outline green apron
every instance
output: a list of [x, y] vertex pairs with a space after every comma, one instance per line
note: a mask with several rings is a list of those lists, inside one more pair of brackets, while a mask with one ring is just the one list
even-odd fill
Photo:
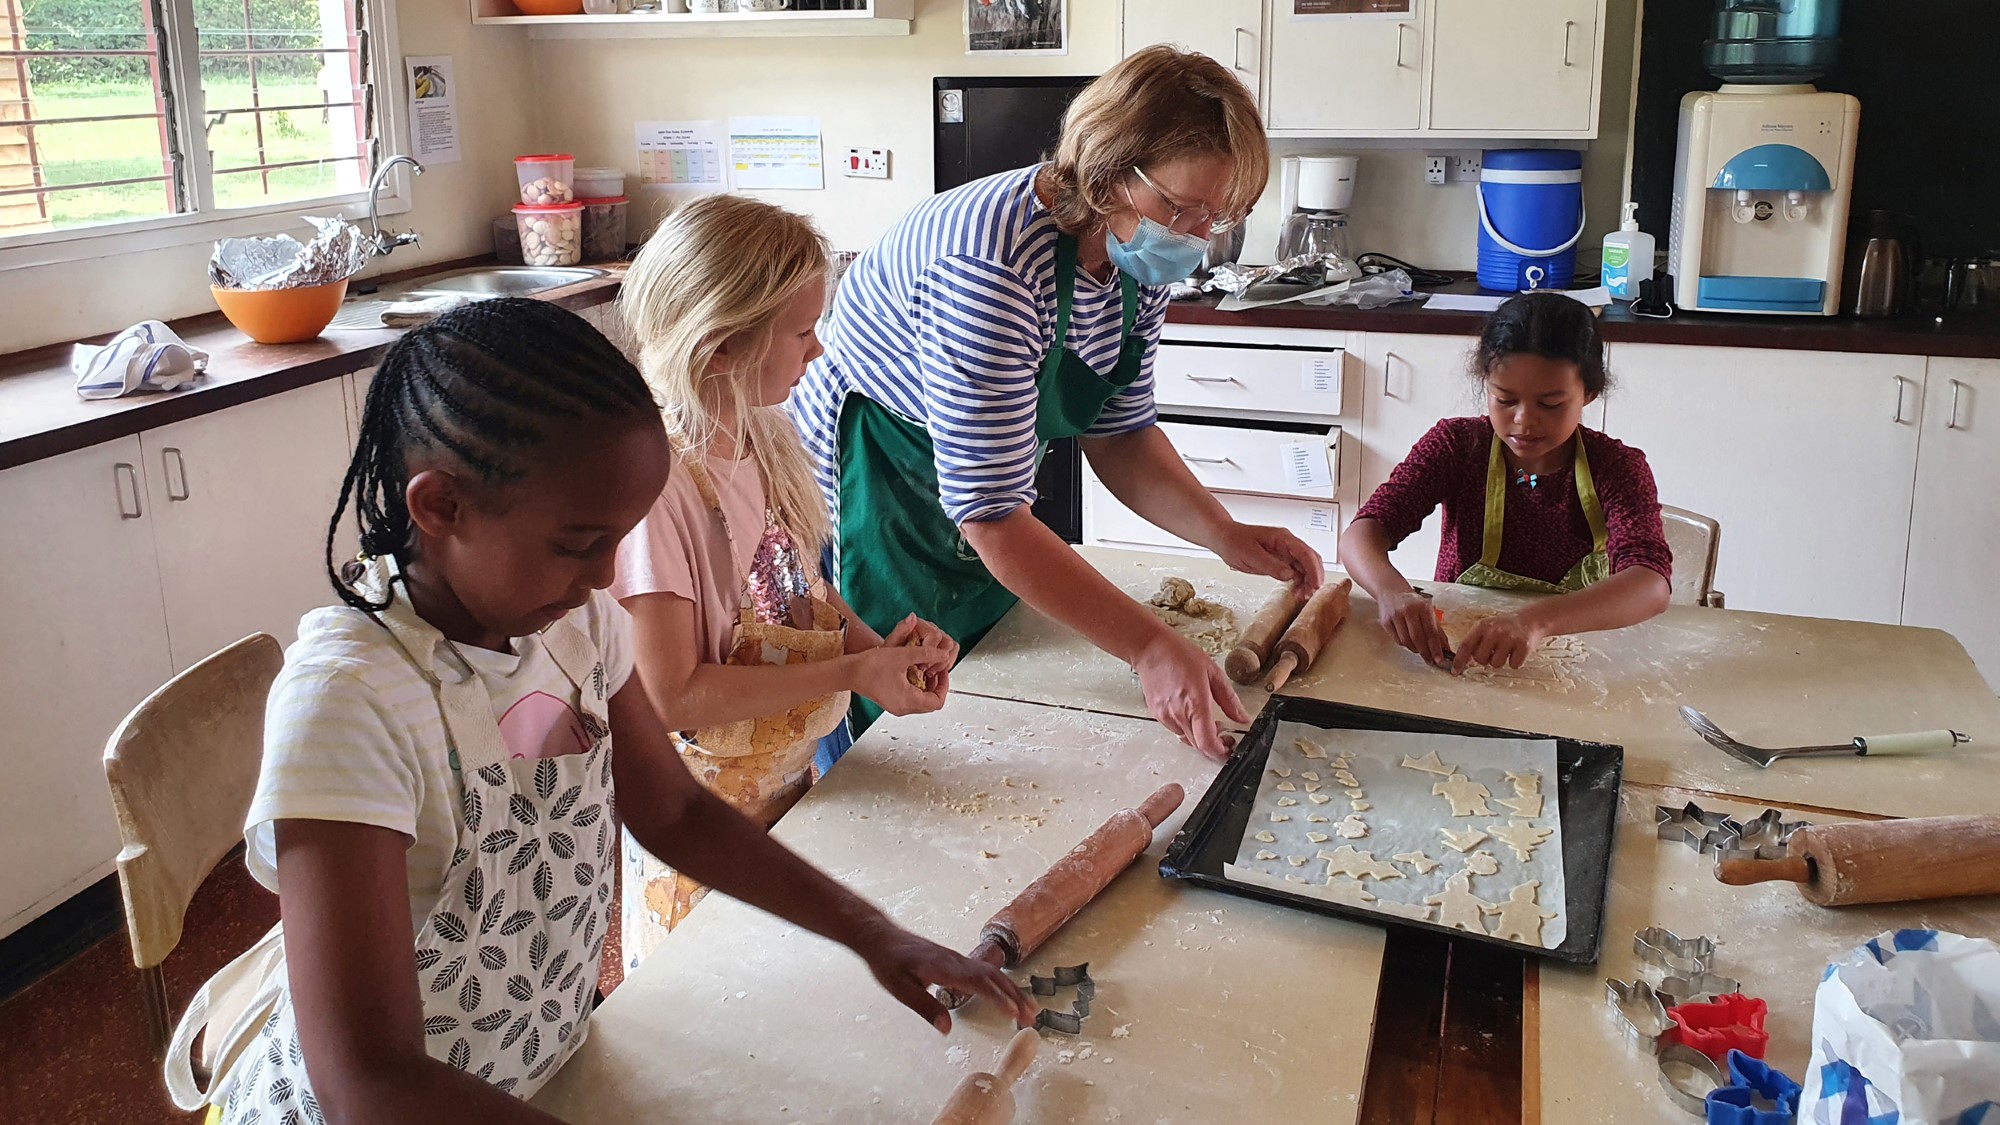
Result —
[[1460, 584], [1502, 589], [1549, 593], [1562, 593], [1578, 591], [1609, 576], [1606, 527], [1586, 455], [1581, 431], [1576, 436], [1574, 470], [1576, 490], [1593, 537], [1593, 551], [1578, 562], [1558, 584], [1501, 571], [1497, 565], [1501, 553], [1507, 480], [1507, 474], [1498, 434], [1491, 441], [1487, 476], [1481, 560], [1465, 570], [1456, 580]]
[[[1019, 600], [992, 576], [942, 508], [931, 438], [925, 428], [858, 394], [848, 395], [838, 416], [839, 592], [860, 619], [884, 636], [909, 612], [936, 624], [968, 650]], [[1066, 347], [1076, 271], [1076, 239], [1060, 234], [1056, 250], [1056, 315], [1053, 340], [1037, 379], [1037, 465], [1050, 440], [1083, 435], [1095, 424], [1107, 403], [1137, 378], [1150, 342], [1134, 335], [1139, 287], [1131, 276], [1122, 276], [1122, 345], [1116, 366], [1107, 378]], [[856, 694], [851, 713], [857, 735], [881, 713], [879, 708]]]

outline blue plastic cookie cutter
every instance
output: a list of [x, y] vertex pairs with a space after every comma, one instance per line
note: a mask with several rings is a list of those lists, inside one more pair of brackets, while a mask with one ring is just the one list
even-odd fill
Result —
[[1706, 1120], [1709, 1125], [1791, 1125], [1795, 1121], [1801, 1088], [1797, 1082], [1769, 1065], [1738, 1050], [1731, 1050], [1726, 1057], [1727, 1084], [1709, 1093], [1706, 1098]]

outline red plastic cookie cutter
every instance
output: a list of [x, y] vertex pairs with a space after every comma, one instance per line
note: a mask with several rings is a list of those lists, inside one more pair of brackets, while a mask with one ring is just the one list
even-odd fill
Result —
[[1682, 1043], [1721, 1064], [1727, 1057], [1730, 1050], [1738, 1050], [1753, 1059], [1763, 1059], [1770, 1038], [1764, 1027], [1768, 1011], [1765, 1001], [1736, 992], [1715, 997], [1712, 1001], [1683, 1003], [1667, 1009], [1667, 1016], [1671, 1026], [1661, 1035], [1661, 1043]]

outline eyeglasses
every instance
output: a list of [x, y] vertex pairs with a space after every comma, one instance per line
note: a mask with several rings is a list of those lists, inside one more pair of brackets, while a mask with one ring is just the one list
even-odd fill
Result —
[[[1170, 208], [1172, 213], [1166, 226], [1175, 233], [1188, 234], [1204, 228], [1211, 235], [1226, 233], [1242, 221], [1240, 216], [1225, 215], [1198, 204], [1182, 204], [1153, 181], [1142, 169], [1134, 165], [1132, 173], [1163, 202]], [[1127, 187], [1128, 203], [1132, 201]]]

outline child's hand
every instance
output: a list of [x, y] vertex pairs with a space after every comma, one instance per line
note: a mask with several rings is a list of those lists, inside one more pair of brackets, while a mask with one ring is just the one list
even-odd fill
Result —
[[955, 952], [894, 925], [885, 918], [852, 947], [868, 965], [876, 980], [893, 996], [943, 1033], [951, 1031], [951, 1015], [928, 989], [938, 985], [962, 995], [978, 995], [992, 1001], [1024, 1028], [1035, 1020], [1037, 1005], [1000, 970]]
[[[1443, 667], [1447, 662], [1447, 655], [1450, 645], [1431, 602], [1413, 590], [1384, 600], [1380, 605], [1379, 618], [1381, 625], [1403, 647], [1417, 654], [1433, 665]], [[1461, 659], [1465, 650], [1462, 645], [1460, 652]]]
[[948, 684], [948, 675], [928, 675], [928, 669], [935, 666], [950, 667], [950, 657], [945, 649], [919, 644], [900, 644], [893, 634], [881, 646], [847, 657], [856, 663], [852, 688], [894, 716], [935, 712], [944, 705]]
[[911, 614], [903, 619], [882, 642], [886, 645], [920, 645], [948, 652], [948, 657], [943, 663], [925, 669], [934, 685], [940, 676], [947, 676], [960, 654], [958, 643], [936, 625]]
[[1546, 637], [1515, 614], [1509, 613], [1486, 618], [1475, 625], [1459, 645], [1450, 670], [1455, 674], [1460, 674], [1473, 663], [1519, 668], [1533, 651]]

